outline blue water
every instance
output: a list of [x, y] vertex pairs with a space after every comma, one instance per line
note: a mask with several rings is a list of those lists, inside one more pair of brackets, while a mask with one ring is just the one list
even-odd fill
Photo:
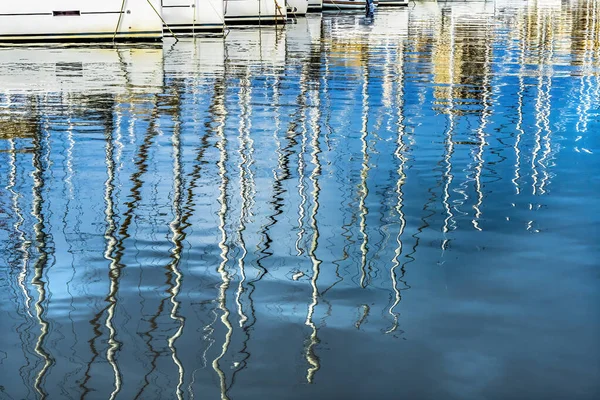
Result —
[[595, 0], [530, 2], [417, 2], [404, 9], [378, 9], [372, 22], [364, 20], [362, 13], [311, 15], [287, 26], [231, 30], [225, 38], [168, 39], [161, 45], [0, 47], [0, 398], [160, 399], [339, 399], [397, 398], [420, 399], [600, 399], [600, 136], [600, 3]]

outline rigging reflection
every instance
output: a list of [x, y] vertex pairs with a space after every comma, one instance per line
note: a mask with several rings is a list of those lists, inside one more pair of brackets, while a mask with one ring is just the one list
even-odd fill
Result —
[[37, 258], [33, 264], [34, 272], [31, 282], [38, 292], [38, 297], [34, 304], [36, 318], [40, 327], [40, 332], [35, 345], [35, 352], [42, 361], [42, 365], [35, 378], [34, 388], [42, 399], [47, 398], [48, 394], [43, 386], [45, 377], [55, 360], [44, 345], [49, 332], [50, 324], [45, 317], [47, 305], [47, 282], [43, 278], [52, 256], [51, 238], [47, 232], [48, 228], [43, 209], [45, 202], [43, 196], [45, 188], [45, 174], [47, 167], [47, 160], [50, 150], [48, 143], [49, 139], [48, 121], [46, 116], [33, 139], [34, 152], [32, 157], [33, 167], [32, 214], [35, 219], [34, 230]]

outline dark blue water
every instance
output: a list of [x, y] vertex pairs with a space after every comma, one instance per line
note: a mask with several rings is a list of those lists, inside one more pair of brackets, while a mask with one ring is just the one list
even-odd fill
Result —
[[158, 46], [0, 48], [0, 397], [10, 399], [192, 399], [369, 399], [600, 399], [600, 80], [600, 4], [595, 0], [530, 2], [411, 3], [408, 9], [378, 10], [372, 23], [358, 14], [311, 15], [283, 28], [233, 29], [226, 38], [168, 40]]

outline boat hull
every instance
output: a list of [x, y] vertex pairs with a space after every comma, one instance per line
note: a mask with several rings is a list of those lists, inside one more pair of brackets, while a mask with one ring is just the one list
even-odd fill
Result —
[[322, 0], [309, 0], [308, 5], [308, 12], [316, 12], [321, 11], [323, 7], [323, 3]]
[[225, 26], [223, 1], [219, 0], [162, 0], [162, 12], [163, 18], [166, 24], [165, 29], [166, 34], [169, 29], [177, 33], [206, 33], [223, 32]]
[[287, 16], [302, 16], [306, 14], [308, 10], [308, 4], [309, 4], [308, 0], [286, 0], [287, 12]]
[[326, 10], [365, 10], [366, 4], [366, 0], [323, 0], [323, 9]]
[[284, 24], [287, 18], [287, 12], [284, 0], [224, 0], [224, 12], [226, 25], [255, 25]]
[[385, 6], [390, 7], [394, 6], [397, 7], [408, 6], [408, 0], [379, 0], [379, 1], [378, 5], [381, 7]]
[[0, 42], [47, 41], [83, 41], [116, 40], [161, 40], [163, 35], [162, 22], [157, 12], [160, 12], [160, 0], [127, 0], [123, 8], [123, 0], [105, 0], [101, 2], [70, 0], [23, 0], [12, 2], [0, 2]]

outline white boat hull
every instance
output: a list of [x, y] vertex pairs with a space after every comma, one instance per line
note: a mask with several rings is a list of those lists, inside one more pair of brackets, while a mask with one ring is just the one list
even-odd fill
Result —
[[308, 11], [318, 11], [322, 10], [323, 6], [323, 4], [322, 0], [309, 0], [308, 5]]
[[8, 1], [0, 1], [0, 41], [10, 42], [21, 41], [76, 40], [112, 40], [113, 38], [123, 40], [160, 40], [162, 36], [162, 22], [157, 12], [160, 12], [160, 0], [126, 0], [124, 4], [122, 0], [85, 1], [79, 0], [30, 0]]
[[408, 6], [408, 0], [379, 0], [379, 6]]
[[284, 24], [287, 18], [287, 13], [285, 0], [224, 0], [224, 7], [225, 21], [226, 25]]
[[289, 16], [302, 16], [306, 14], [308, 10], [308, 4], [309, 4], [308, 0], [286, 0], [287, 10], [288, 17]]
[[225, 26], [224, 17], [224, 8], [222, 0], [162, 0], [162, 12], [163, 18], [166, 24], [165, 29], [166, 34], [170, 28], [174, 32], [189, 32], [193, 33], [210, 32], [222, 32]]
[[366, 4], [366, 0], [323, 0], [323, 9], [330, 10], [365, 10]]

